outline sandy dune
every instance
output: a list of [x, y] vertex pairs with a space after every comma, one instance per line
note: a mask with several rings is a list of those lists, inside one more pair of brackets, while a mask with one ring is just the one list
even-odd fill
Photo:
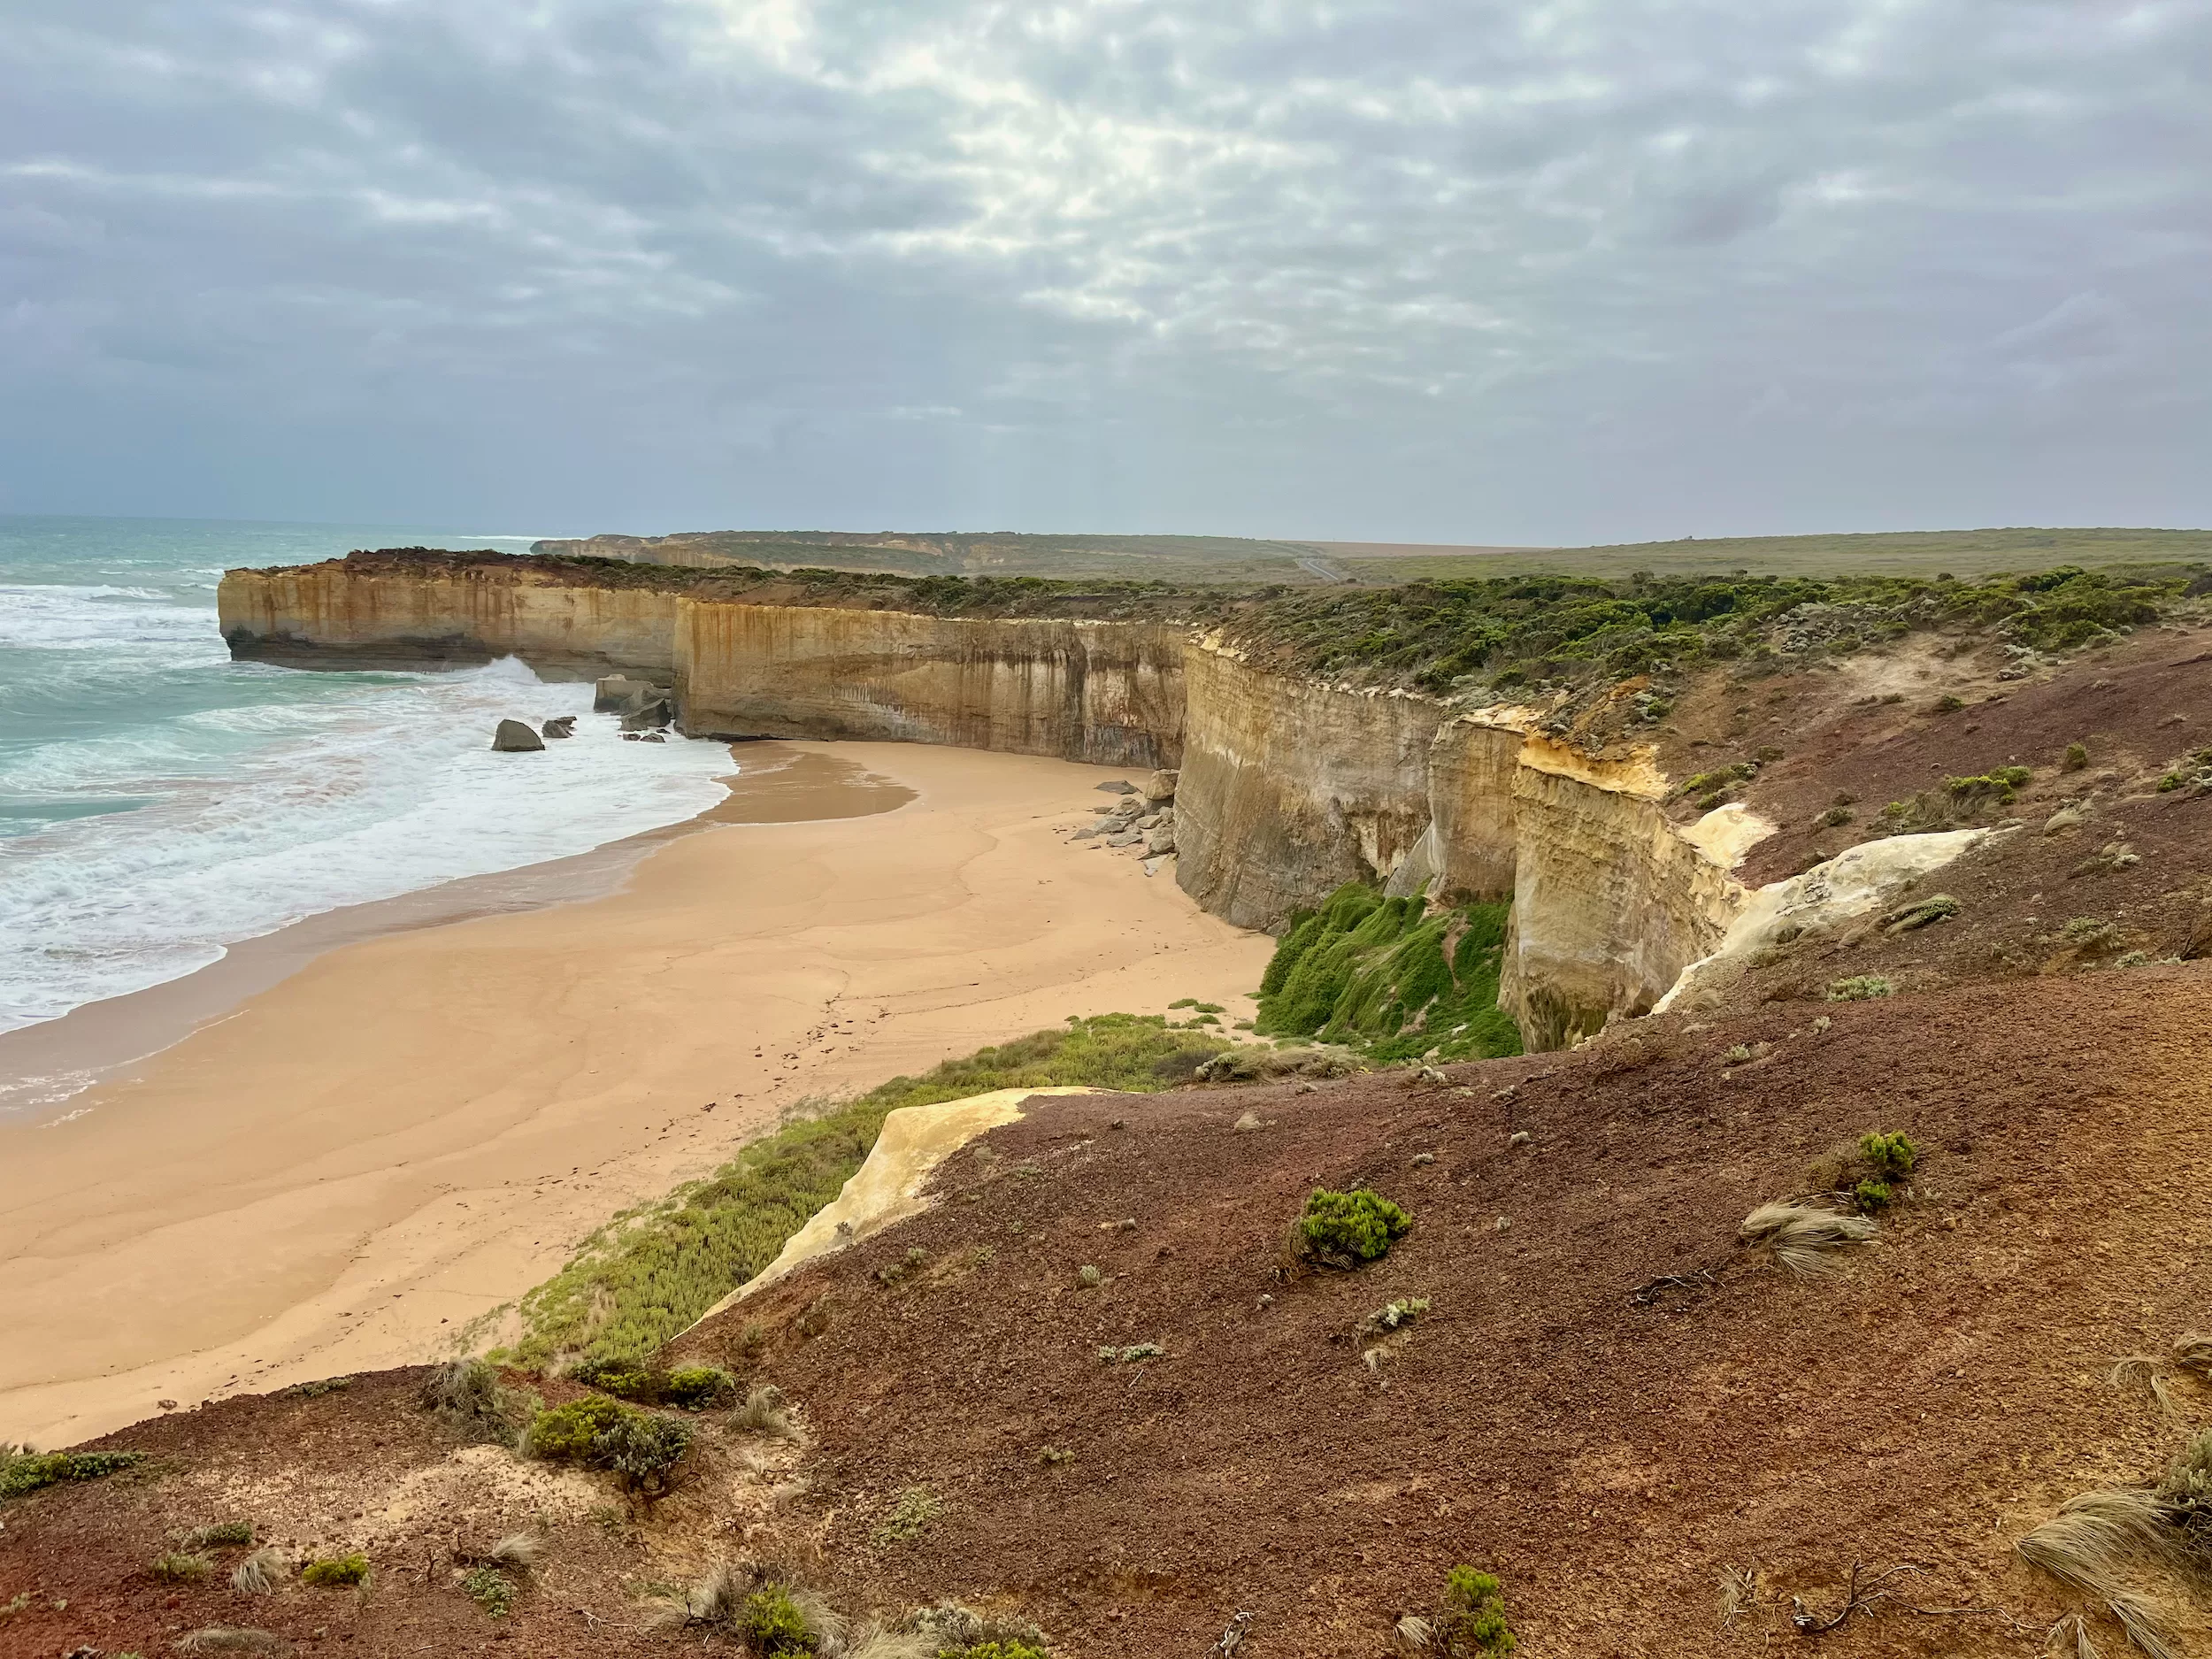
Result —
[[[745, 780], [717, 826], [667, 841], [611, 897], [391, 934], [327, 953], [120, 1080], [79, 1097], [80, 1117], [0, 1132], [0, 1438], [61, 1445], [183, 1402], [429, 1356], [557, 1267], [575, 1241], [613, 1212], [708, 1169], [802, 1095], [853, 1089], [1079, 1013], [1154, 1010], [1192, 995], [1246, 1012], [1271, 943], [1200, 913], [1164, 873], [1149, 879], [1132, 858], [1063, 841], [1110, 772], [1051, 760], [909, 745], [748, 746]], [[902, 796], [886, 779], [919, 793], [895, 810], [845, 817]]]

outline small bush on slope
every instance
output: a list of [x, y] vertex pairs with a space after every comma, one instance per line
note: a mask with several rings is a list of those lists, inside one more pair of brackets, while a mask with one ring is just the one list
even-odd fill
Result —
[[1434, 1049], [1441, 1059], [1486, 1057], [1522, 1052], [1517, 1028], [1496, 1002], [1509, 906], [1476, 903], [1427, 917], [1418, 898], [1387, 898], [1356, 882], [1340, 888], [1317, 910], [1294, 917], [1262, 981], [1257, 1032], [1314, 1037], [1354, 1047], [1383, 1062], [1417, 1058]]
[[1332, 1264], [1351, 1265], [1377, 1259], [1386, 1254], [1394, 1241], [1410, 1230], [1411, 1219], [1400, 1206], [1363, 1187], [1348, 1193], [1317, 1188], [1308, 1198], [1299, 1225], [1299, 1235], [1306, 1253]]
[[92, 1479], [122, 1470], [142, 1462], [145, 1454], [134, 1452], [58, 1452], [42, 1454], [0, 1442], [0, 1500], [16, 1497], [50, 1485]]
[[1191, 1033], [1169, 1029], [1163, 1017], [1110, 1014], [1071, 1021], [1067, 1030], [1044, 1031], [941, 1064], [919, 1077], [901, 1077], [760, 1139], [706, 1180], [680, 1188], [665, 1200], [625, 1213], [591, 1237], [563, 1271], [528, 1294], [522, 1302], [524, 1333], [510, 1356], [518, 1363], [541, 1366], [569, 1356], [594, 1362], [641, 1362], [774, 1259], [789, 1236], [833, 1198], [864, 1161], [888, 1111], [1004, 1088], [1081, 1085], [1138, 1092], [1154, 1092], [1189, 1076], [1162, 1078], [1154, 1070], [1160, 1060], [1187, 1049]]

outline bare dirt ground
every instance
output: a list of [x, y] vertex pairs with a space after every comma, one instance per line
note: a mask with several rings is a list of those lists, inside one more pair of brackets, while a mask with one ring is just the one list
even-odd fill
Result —
[[[1020, 1607], [1072, 1655], [1202, 1654], [1241, 1609], [1253, 1655], [1374, 1655], [1460, 1561], [1500, 1573], [1525, 1654], [1629, 1656], [1814, 1650], [1789, 1623], [1791, 1596], [1832, 1617], [1852, 1567], [1911, 1569], [1818, 1647], [1839, 1655], [2030, 1655], [2065, 1603], [2010, 1548], [2077, 1490], [2154, 1474], [2179, 1437], [2147, 1397], [2108, 1384], [2109, 1364], [2203, 1324], [2212, 1266], [2189, 1242], [2212, 1232], [2211, 972], [2186, 964], [1967, 987], [1826, 1010], [1783, 1005], [1706, 1027], [1668, 1016], [1581, 1051], [1455, 1068], [1447, 1087], [1391, 1073], [1323, 1085], [1053, 1100], [948, 1166], [940, 1208], [759, 1295], [676, 1345], [784, 1387], [812, 1438], [790, 1486], [773, 1445], [710, 1429], [693, 1486], [636, 1525], [612, 1493], [447, 1440], [414, 1402], [414, 1373], [383, 1373], [316, 1400], [245, 1398], [101, 1441], [153, 1453], [150, 1469], [17, 1501], [0, 1535], [0, 1595], [31, 1598], [0, 1630], [0, 1654], [156, 1651], [203, 1624], [251, 1623], [303, 1645], [391, 1655], [499, 1644], [534, 1655], [626, 1654], [688, 1640], [645, 1634], [639, 1594], [728, 1553], [802, 1548], [840, 1606], [893, 1609], [948, 1596]], [[1737, 1246], [1736, 1225], [1757, 1203], [1816, 1186], [1823, 1158], [1872, 1126], [1906, 1129], [1925, 1150], [1912, 1194], [1840, 1276], [1793, 1280]], [[146, 1567], [182, 1530], [242, 1514], [292, 1549], [357, 1544], [380, 1567], [368, 1593], [160, 1586]], [[1378, 1265], [1279, 1279], [1283, 1234], [1309, 1188], [1367, 1182], [1407, 1206], [1415, 1229]], [[551, 1565], [511, 1619], [495, 1624], [452, 1587], [451, 1554], [527, 1523], [551, 1538]], [[1408, 1295], [1432, 1308], [1371, 1363], [1364, 1317]], [[944, 1507], [907, 1542], [878, 1531], [898, 1494], [922, 1486]], [[1717, 1587], [1730, 1568], [1757, 1573], [1757, 1600], [1724, 1627]], [[1106, 1365], [1098, 1349], [1142, 1343], [1160, 1356]], [[926, 1265], [886, 1286], [876, 1272], [920, 1249]], [[1730, 1066], [1730, 1047], [1764, 1041], [1763, 1058]]]

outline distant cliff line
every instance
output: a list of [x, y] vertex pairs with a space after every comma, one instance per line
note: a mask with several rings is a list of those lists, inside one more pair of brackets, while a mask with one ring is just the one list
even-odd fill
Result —
[[291, 569], [227, 572], [219, 599], [223, 631], [236, 656], [309, 667], [457, 664], [513, 654], [556, 678], [635, 672], [673, 685], [680, 729], [693, 734], [924, 741], [1133, 767], [1179, 767], [1177, 880], [1207, 910], [1268, 931], [1348, 880], [1514, 904], [1502, 995], [1532, 1048], [1556, 1047], [1655, 1005], [1691, 963], [1713, 952], [1746, 900], [1730, 871], [1763, 826], [1725, 806], [1689, 826], [1672, 822], [1652, 737], [1690, 671], [1722, 660], [1844, 653], [1925, 626], [2001, 634], [2028, 657], [2150, 619], [2192, 580], [2186, 571], [2131, 582], [2080, 572], [1978, 584], [1873, 579], [1848, 582], [1531, 579], [1344, 594], [642, 565], [597, 560], [395, 549]]

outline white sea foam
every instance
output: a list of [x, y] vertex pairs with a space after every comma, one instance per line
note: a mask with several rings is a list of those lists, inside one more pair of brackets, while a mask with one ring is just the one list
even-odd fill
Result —
[[[623, 743], [612, 718], [590, 716], [588, 685], [543, 683], [515, 660], [446, 675], [325, 675], [227, 664], [219, 639], [211, 648], [223, 676], [250, 675], [251, 698], [191, 708], [93, 735], [64, 736], [10, 753], [0, 771], [0, 794], [26, 803], [142, 800], [144, 805], [58, 819], [0, 842], [0, 1031], [53, 1018], [74, 1007], [174, 979], [219, 959], [226, 946], [325, 910], [577, 853], [642, 830], [690, 818], [722, 798], [732, 764], [726, 746], [706, 742]], [[488, 748], [493, 725], [503, 716], [540, 720], [577, 713], [577, 736], [536, 753], [502, 756]], [[149, 625], [145, 613], [173, 608], [142, 603], [109, 642]], [[201, 614], [191, 655], [204, 657], [212, 613]], [[79, 606], [106, 596], [82, 591], [65, 597]], [[107, 674], [134, 672], [127, 660], [111, 661]], [[50, 635], [39, 651], [75, 644]]]

